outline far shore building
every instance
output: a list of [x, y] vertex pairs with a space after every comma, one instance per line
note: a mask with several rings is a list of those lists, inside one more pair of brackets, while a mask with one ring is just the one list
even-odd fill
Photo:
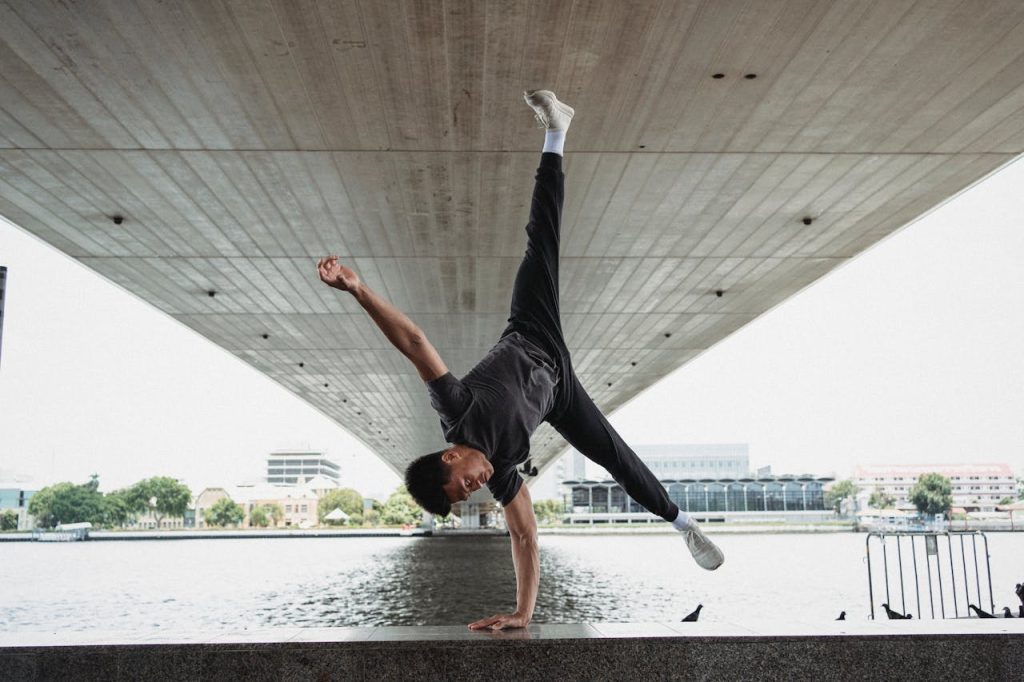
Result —
[[322, 452], [312, 451], [283, 450], [273, 452], [267, 456], [267, 465], [266, 482], [271, 485], [295, 485], [304, 480], [319, 476], [331, 480], [336, 484], [340, 482], [340, 467]]
[[[803, 475], [755, 476], [732, 478], [687, 478], [659, 479], [671, 498], [681, 510], [704, 522], [761, 522], [765, 521], [810, 522], [834, 519], [833, 511], [825, 507], [823, 488], [835, 478]], [[649, 523], [663, 520], [638, 505], [613, 479], [563, 481], [566, 521], [571, 524], [627, 523]]]
[[[279, 505], [284, 515], [277, 527], [309, 528], [318, 525], [318, 506], [320, 498], [329, 491], [338, 488], [334, 481], [321, 476], [301, 481], [298, 485], [280, 485], [256, 484], [205, 488], [195, 499], [195, 527], [201, 529], [211, 527], [206, 523], [205, 514], [217, 501], [226, 497], [242, 507], [245, 515], [239, 527], [244, 528], [252, 527], [250, 516], [254, 509], [261, 506]], [[275, 527], [272, 519], [269, 527]]]
[[175, 517], [166, 515], [161, 519], [158, 524], [156, 516], [150, 511], [137, 517], [130, 528], [134, 529], [157, 530], [176, 530], [188, 527], [184, 516], [179, 516]]
[[877, 490], [883, 492], [896, 499], [896, 508], [910, 508], [914, 506], [909, 499], [910, 492], [921, 474], [933, 472], [941, 474], [950, 480], [952, 490], [953, 506], [971, 511], [992, 512], [1003, 498], [1016, 496], [1017, 484], [1012, 468], [1007, 463], [985, 463], [981, 464], [902, 464], [860, 465], [854, 471], [854, 482], [861, 490], [861, 497]]
[[[663, 445], [637, 445], [633, 449], [657, 477], [679, 509], [708, 522], [753, 522], [768, 521], [809, 522], [833, 519], [835, 514], [824, 505], [824, 488], [834, 477], [808, 474], [772, 476], [769, 467], [763, 467], [755, 474], [751, 473], [749, 463], [749, 446], [745, 444], [667, 444]], [[562, 481], [561, 489], [566, 522], [573, 524], [653, 523], [662, 521], [629, 497], [619, 484], [601, 470], [601, 474], [593, 478], [578, 478]]]
[[713, 479], [746, 477], [750, 475], [749, 456], [749, 445], [745, 443], [731, 444], [674, 444], [636, 445], [634, 450], [652, 472], [660, 479], [697, 478], [709, 478]]
[[35, 519], [28, 512], [28, 508], [31, 497], [36, 494], [38, 490], [25, 490], [16, 484], [12, 485], [8, 484], [7, 486], [0, 485], [0, 512], [11, 510], [18, 515], [17, 530], [29, 530], [35, 527]]

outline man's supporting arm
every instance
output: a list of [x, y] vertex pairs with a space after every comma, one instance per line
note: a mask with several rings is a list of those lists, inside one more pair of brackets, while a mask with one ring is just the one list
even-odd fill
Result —
[[469, 627], [473, 629], [489, 628], [498, 630], [508, 628], [525, 627], [531, 621], [538, 592], [540, 575], [538, 538], [535, 513], [527, 486], [523, 484], [513, 501], [504, 508], [506, 522], [511, 538], [513, 561], [517, 584], [516, 611], [512, 614], [500, 614], [471, 623]]
[[330, 256], [321, 259], [318, 264], [318, 272], [322, 281], [334, 288], [351, 293], [367, 312], [393, 345], [413, 362], [421, 378], [426, 382], [446, 374], [448, 370], [435, 349], [418, 326], [404, 314], [365, 285], [353, 270], [337, 262], [337, 256]]

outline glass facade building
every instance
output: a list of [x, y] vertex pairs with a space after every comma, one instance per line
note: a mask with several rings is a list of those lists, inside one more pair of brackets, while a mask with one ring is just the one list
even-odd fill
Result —
[[[689, 513], [790, 512], [826, 511], [823, 488], [834, 478], [801, 475], [710, 479], [670, 479], [661, 481], [673, 501], [684, 511]], [[614, 480], [590, 481], [569, 480], [563, 482], [565, 514], [647, 514], [646, 510], [628, 496]]]

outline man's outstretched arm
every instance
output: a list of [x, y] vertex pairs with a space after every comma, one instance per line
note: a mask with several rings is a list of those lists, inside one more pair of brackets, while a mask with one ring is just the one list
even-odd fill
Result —
[[474, 622], [468, 626], [472, 629], [498, 629], [526, 627], [532, 618], [538, 591], [540, 574], [538, 541], [536, 521], [531, 498], [527, 486], [523, 484], [513, 501], [504, 508], [506, 523], [511, 536], [513, 560], [517, 584], [517, 607], [514, 614], [499, 614]]
[[403, 313], [378, 295], [362, 282], [354, 271], [338, 263], [336, 255], [320, 259], [318, 266], [320, 279], [330, 286], [350, 293], [369, 314], [391, 343], [414, 364], [421, 378], [426, 382], [447, 374], [448, 369], [436, 350], [419, 327]]

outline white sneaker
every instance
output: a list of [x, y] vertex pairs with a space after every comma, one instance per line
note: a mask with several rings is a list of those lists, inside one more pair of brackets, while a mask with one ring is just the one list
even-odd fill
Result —
[[698, 565], [707, 570], [715, 570], [724, 563], [724, 554], [702, 531], [694, 520], [690, 519], [685, 530], [680, 531], [683, 535], [688, 548]]
[[524, 98], [528, 105], [534, 110], [536, 120], [548, 131], [563, 131], [567, 130], [574, 115], [574, 109], [566, 104], [559, 101], [552, 91], [544, 90], [535, 90], [533, 91], [524, 91]]

